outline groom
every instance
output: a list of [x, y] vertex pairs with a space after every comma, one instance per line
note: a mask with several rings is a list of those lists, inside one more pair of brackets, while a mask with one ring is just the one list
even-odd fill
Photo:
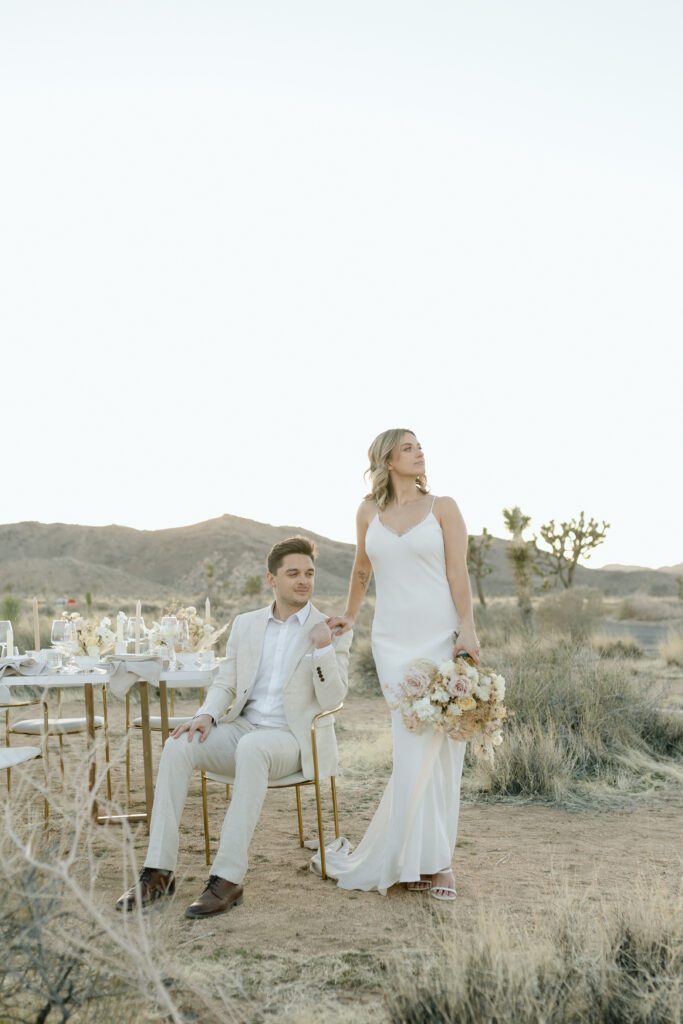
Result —
[[[218, 850], [205, 891], [186, 909], [186, 917], [198, 918], [226, 911], [243, 902], [243, 881], [248, 865], [248, 848], [263, 805], [269, 781], [300, 771], [308, 778], [314, 777], [310, 732], [313, 716], [338, 704], [345, 698], [351, 632], [333, 641], [324, 615], [309, 602], [314, 588], [316, 544], [304, 537], [294, 536], [274, 545], [267, 558], [267, 580], [275, 596], [272, 605], [235, 617], [224, 661], [205, 701], [191, 721], [177, 727], [164, 746], [157, 777], [147, 857], [138, 882], [119, 898], [116, 909], [131, 910], [139, 902], [143, 907], [174, 892], [180, 821], [193, 771], [200, 769], [235, 776], [233, 794], [224, 821]], [[330, 775], [336, 772], [337, 751], [333, 720], [330, 716], [317, 729], [320, 775]]]

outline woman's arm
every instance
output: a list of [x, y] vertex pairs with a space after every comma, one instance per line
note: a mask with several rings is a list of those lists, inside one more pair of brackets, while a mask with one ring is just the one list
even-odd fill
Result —
[[350, 579], [346, 608], [343, 615], [329, 618], [326, 622], [332, 633], [339, 636], [345, 633], [352, 628], [357, 615], [369, 586], [372, 575], [371, 563], [365, 549], [365, 539], [369, 523], [369, 517], [374, 505], [370, 509], [371, 503], [365, 500], [359, 507], [356, 517], [357, 543], [355, 557]]
[[453, 653], [454, 657], [461, 651], [466, 651], [478, 664], [480, 648], [474, 623], [472, 595], [467, 564], [468, 535], [466, 526], [456, 502], [451, 497], [440, 497], [437, 504], [438, 517], [443, 531], [446, 565], [446, 574], [460, 624], [458, 636]]

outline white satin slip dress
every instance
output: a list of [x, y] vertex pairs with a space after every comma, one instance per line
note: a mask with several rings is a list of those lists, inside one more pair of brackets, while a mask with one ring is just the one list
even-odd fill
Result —
[[[378, 890], [383, 896], [394, 883], [419, 880], [421, 874], [432, 874], [450, 867], [456, 840], [465, 742], [455, 742], [428, 726], [420, 735], [405, 728], [400, 712], [392, 709], [393, 771], [377, 809], [363, 838], [353, 852], [326, 853], [327, 871], [343, 889]], [[376, 604], [372, 630], [372, 649], [383, 693], [390, 706], [396, 698], [396, 689], [412, 660], [426, 657], [438, 663], [452, 656], [454, 630], [458, 629], [458, 619], [447, 579], [443, 535], [432, 508], [425, 518], [399, 536], [375, 515], [367, 530], [366, 549], [373, 568], [376, 586]]]

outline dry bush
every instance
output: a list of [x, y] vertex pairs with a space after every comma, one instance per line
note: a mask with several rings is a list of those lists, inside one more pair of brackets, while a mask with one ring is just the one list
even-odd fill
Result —
[[617, 634], [599, 633], [591, 637], [591, 646], [600, 656], [608, 658], [640, 658], [644, 656], [644, 649], [638, 640], [630, 633]]
[[374, 695], [381, 695], [381, 690], [375, 662], [372, 652], [371, 641], [367, 638], [362, 638], [353, 642], [349, 663], [349, 670], [350, 686], [353, 692], [361, 694]]
[[623, 620], [658, 621], [680, 617], [680, 606], [661, 598], [657, 598], [642, 592], [636, 592], [623, 598], [616, 609], [616, 618]]
[[497, 647], [506, 644], [511, 636], [518, 634], [523, 630], [522, 618], [517, 604], [512, 601], [504, 599], [492, 599], [485, 608], [480, 605], [475, 606], [475, 616], [477, 632], [483, 647]]
[[496, 752], [495, 765], [477, 764], [468, 785], [483, 794], [576, 802], [604, 800], [646, 791], [673, 779], [683, 782], [683, 719], [659, 709], [637, 683], [625, 675], [619, 664], [599, 658], [589, 647], [580, 647], [572, 642], [530, 641], [519, 638], [510, 644], [496, 667], [506, 676], [508, 685], [506, 703], [512, 715], [503, 745]]
[[683, 1007], [683, 928], [681, 908], [665, 900], [642, 899], [615, 915], [602, 910], [593, 902], [565, 909], [560, 905], [525, 929], [504, 916], [483, 917], [473, 936], [464, 946], [458, 929], [443, 930], [439, 953], [425, 953], [426, 942], [418, 940], [415, 947], [389, 965], [385, 986], [385, 998], [390, 1024], [492, 1024], [496, 1022], [531, 1024], [680, 1024]]
[[575, 639], [584, 639], [592, 634], [605, 614], [602, 595], [597, 591], [588, 587], [574, 587], [558, 593], [548, 595], [539, 602], [535, 612], [537, 624], [541, 632], [552, 633], [569, 636]]
[[[208, 1022], [241, 1021], [246, 1017], [218, 993], [208, 993], [205, 986], [188, 980], [186, 963], [167, 946], [154, 918], [140, 911], [121, 915], [110, 906], [103, 907], [97, 884], [104, 843], [116, 844], [125, 887], [138, 876], [130, 833], [101, 828], [92, 822], [92, 800], [84, 786], [48, 791], [51, 809], [50, 830], [46, 833], [34, 816], [27, 821], [27, 811], [39, 808], [44, 790], [34, 773], [15, 772], [12, 796], [0, 809], [4, 817], [0, 841], [0, 947], [3, 952], [3, 971], [0, 981], [0, 1020], [18, 1022], [104, 1020], [108, 1022], [171, 1021], [181, 1024], [190, 1013]], [[86, 779], [85, 762], [72, 775]]]
[[659, 644], [659, 655], [664, 660], [667, 665], [675, 665], [683, 668], [683, 631], [675, 631], [671, 630], [667, 635]]

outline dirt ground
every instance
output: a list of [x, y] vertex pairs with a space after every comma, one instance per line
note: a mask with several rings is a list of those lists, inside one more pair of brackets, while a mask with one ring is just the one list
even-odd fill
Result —
[[[170, 945], [192, 961], [198, 971], [235, 971], [235, 965], [270, 957], [305, 970], [308, 963], [334, 957], [333, 999], [338, 1005], [354, 1003], [360, 1020], [359, 1000], [371, 1006], [377, 990], [370, 974], [364, 979], [363, 962], [376, 964], [405, 944], [417, 916], [432, 915], [466, 936], [475, 927], [482, 909], [503, 909], [522, 924], [556, 905], [558, 898], [594, 899], [616, 906], [623, 905], [645, 881], [674, 894], [680, 891], [683, 826], [683, 794], [671, 787], [651, 798], [617, 810], [575, 812], [537, 804], [463, 802], [454, 865], [459, 895], [454, 905], [438, 904], [426, 894], [409, 893], [396, 885], [387, 896], [341, 891], [330, 881], [323, 882], [309, 871], [310, 851], [298, 846], [294, 791], [270, 791], [253, 842], [244, 905], [228, 914], [193, 923], [183, 917], [184, 908], [200, 893], [209, 872], [204, 861], [199, 775], [190, 790], [183, 821], [176, 897], [153, 911]], [[364, 833], [390, 772], [388, 713], [382, 699], [350, 695], [337, 727], [343, 770], [338, 782], [342, 832], [355, 844]], [[112, 907], [123, 888], [119, 828], [103, 826], [99, 889], [102, 906]], [[214, 851], [226, 804], [223, 786], [209, 786], [210, 817]], [[133, 805], [142, 809], [141, 740], [137, 733], [132, 740], [134, 775]], [[313, 790], [302, 790], [306, 837], [316, 837]], [[113, 746], [121, 743], [124, 706], [113, 700], [110, 706]], [[133, 834], [140, 864], [146, 851], [146, 827], [137, 825]], [[76, 754], [82, 750], [80, 737], [68, 743], [67, 770], [77, 770]], [[193, 713], [197, 703], [193, 699], [176, 702], [176, 713]], [[115, 791], [125, 801], [122, 769], [116, 768]], [[329, 795], [325, 789], [328, 836], [332, 836]], [[78, 703], [64, 703], [63, 714], [78, 714]], [[155, 769], [160, 751], [160, 736], [154, 735]]]

